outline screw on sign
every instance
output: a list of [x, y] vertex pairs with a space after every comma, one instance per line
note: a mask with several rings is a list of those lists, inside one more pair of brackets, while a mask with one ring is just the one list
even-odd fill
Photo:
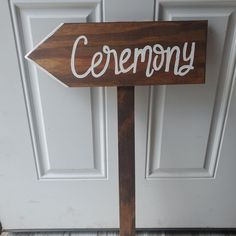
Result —
[[34, 62], [40, 67], [47, 71], [52, 77], [58, 80], [67, 86], [74, 87], [117, 86], [118, 96], [118, 127], [119, 177], [120, 211], [120, 236], [135, 235], [135, 174], [134, 131], [134, 86], [141, 85], [200, 84], [205, 82], [206, 49], [207, 33], [207, 21], [176, 21], [166, 22], [126, 22], [104, 23], [70, 23], [62, 24], [44, 40], [25, 56], [27, 59]]

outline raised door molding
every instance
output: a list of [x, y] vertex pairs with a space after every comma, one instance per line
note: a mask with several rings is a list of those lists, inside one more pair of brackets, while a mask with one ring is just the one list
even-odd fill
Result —
[[148, 104], [146, 159], [146, 179], [171, 178], [214, 178], [216, 174], [227, 115], [227, 111], [229, 104], [232, 88], [235, 66], [236, 44], [235, 25], [236, 27], [236, 3], [224, 1], [167, 1], [155, 1], [155, 20], [198, 20], [203, 19], [209, 21], [208, 38], [206, 84], [190, 86], [186, 90], [181, 86], [165, 86], [151, 87], [148, 92], [149, 99]]
[[10, 3], [17, 47], [22, 80], [32, 139], [32, 144], [34, 149], [35, 161], [38, 177], [40, 180], [45, 179], [107, 179], [107, 124], [106, 89], [102, 88], [94, 88], [70, 89], [64, 87], [56, 81], [51, 80], [48, 75], [40, 71], [31, 63], [27, 63], [23, 56], [29, 51], [40, 41], [59, 25], [65, 22], [100, 22], [103, 18], [103, 5], [100, 0], [88, 1], [45, 1], [11, 0]]

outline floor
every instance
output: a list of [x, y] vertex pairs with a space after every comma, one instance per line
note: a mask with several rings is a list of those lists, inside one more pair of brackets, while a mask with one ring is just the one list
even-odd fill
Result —
[[[51, 233], [44, 233], [46, 232], [40, 233], [9, 233], [3, 232], [1, 236], [116, 236], [120, 235], [116, 232], [94, 232], [90, 233], [86, 232], [71, 232]], [[145, 233], [141, 232], [143, 233], [137, 233], [138, 236], [236, 236], [236, 233], [191, 233], [152, 233], [154, 232]]]

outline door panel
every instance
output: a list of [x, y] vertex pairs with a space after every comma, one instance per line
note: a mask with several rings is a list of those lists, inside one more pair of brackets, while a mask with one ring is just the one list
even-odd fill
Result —
[[[8, 186], [6, 190], [1, 195], [0, 207], [1, 211], [0, 218], [4, 229], [17, 229], [98, 228], [118, 228], [118, 201], [117, 144], [116, 89], [96, 88], [89, 88], [75, 89], [68, 88], [53, 80], [45, 73], [24, 59], [24, 55], [46, 36], [56, 27], [63, 22], [98, 22], [102, 21], [103, 10], [101, 1], [43, 1], [11, 0], [8, 7], [7, 1], [1, 1], [1, 12], [4, 46], [1, 51], [8, 56], [4, 62], [6, 70], [1, 78], [1, 83], [8, 82], [7, 87], [1, 86], [1, 100], [6, 101], [10, 94], [15, 100], [3, 105], [5, 110], [10, 105], [12, 110], [6, 121], [7, 125], [12, 125], [10, 119], [14, 119], [16, 130], [10, 127], [5, 131], [10, 138], [17, 136], [18, 140], [9, 141], [8, 145], [17, 146], [20, 150], [5, 150], [7, 139], [1, 135], [4, 140], [1, 161], [1, 186]], [[9, 151], [13, 154], [11, 158], [7, 158]], [[16, 43], [16, 48], [14, 47], [14, 36]], [[12, 15], [12, 26], [10, 19]], [[8, 48], [12, 49], [8, 53]]]
[[161, 86], [148, 88], [136, 88], [136, 168], [137, 226], [142, 227], [186, 227], [235, 227], [235, 219], [236, 215], [232, 195], [236, 196], [236, 192], [233, 188], [227, 196], [223, 186], [229, 186], [234, 180], [226, 177], [220, 168], [234, 164], [228, 161], [228, 154], [221, 155], [221, 146], [224, 139], [224, 127], [227, 120], [227, 109], [232, 88], [233, 74], [235, 67], [235, 26], [236, 20], [235, 16], [236, 4], [228, 4], [214, 1], [201, 3], [197, 1], [156, 1], [155, 15], [157, 20], [208, 20], [208, 32], [206, 78], [206, 85]]
[[18, 40], [18, 54], [20, 55], [21, 67], [25, 88], [25, 95], [27, 100], [29, 115], [31, 123], [31, 131], [34, 144], [37, 169], [39, 178], [68, 179], [107, 178], [107, 168], [106, 161], [107, 157], [106, 129], [106, 106], [105, 89], [100, 88], [66, 89], [57, 81], [53, 81], [50, 76], [30, 63], [25, 65], [24, 55], [34, 47], [39, 42], [63, 22], [76, 22], [101, 21], [100, 3], [91, 3], [91, 6], [84, 6], [80, 3], [68, 4], [67, 7], [63, 7], [62, 3], [54, 3], [52, 7], [46, 3], [38, 5], [40, 3], [12, 2], [13, 19], [16, 36]]
[[[207, 19], [209, 24], [208, 31], [206, 84], [202, 85], [162, 86], [151, 88], [148, 95], [149, 99], [148, 129], [147, 150], [147, 177], [153, 178], [158, 177], [191, 177], [195, 178], [210, 177], [214, 176], [215, 167], [217, 162], [217, 152], [221, 136], [221, 132], [225, 107], [227, 105], [223, 99], [222, 91], [228, 81], [232, 79], [231, 77], [226, 78], [219, 73], [225, 68], [221, 68], [222, 59], [224, 56], [223, 46], [224, 47], [228, 24], [230, 14], [233, 10], [229, 8], [222, 8], [212, 7], [208, 10], [206, 6], [192, 7], [184, 6], [178, 7], [166, 6], [160, 3], [161, 7], [159, 14], [159, 20], [196, 20]], [[223, 110], [216, 112], [215, 110], [222, 105]], [[217, 96], [220, 97], [216, 102]]]

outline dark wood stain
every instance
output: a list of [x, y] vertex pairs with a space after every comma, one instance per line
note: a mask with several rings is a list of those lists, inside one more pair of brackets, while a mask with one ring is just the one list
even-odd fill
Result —
[[[104, 23], [66, 23], [27, 56], [34, 61], [61, 81], [71, 87], [119, 86], [153, 85], [162, 84], [193, 84], [204, 83], [205, 79], [206, 43], [207, 37], [207, 21], [164, 21], [160, 22], [126, 22]], [[79, 73], [87, 71], [94, 53], [102, 50], [103, 45], [108, 45], [111, 49], [115, 49], [119, 56], [122, 50], [128, 47], [133, 52], [134, 48], [142, 48], [147, 45], [153, 46], [158, 43], [164, 47], [183, 46], [184, 42], [196, 42], [196, 46], [194, 64], [194, 70], [192, 70], [186, 75], [182, 77], [173, 73], [173, 67], [174, 59], [171, 61], [170, 72], [165, 72], [163, 67], [160, 71], [155, 72], [151, 77], [146, 78], [145, 72], [147, 64], [147, 60], [144, 62], [138, 62], [137, 72], [135, 74], [131, 71], [117, 75], [114, 72], [114, 60], [112, 55], [111, 60], [107, 70], [103, 76], [95, 79], [90, 73], [85, 79], [78, 79], [71, 73], [70, 63], [72, 48], [75, 40], [81, 35], [85, 35], [88, 39], [88, 44], [80, 46], [76, 54], [76, 68]], [[100, 72], [103, 68], [106, 60], [103, 58], [102, 62], [95, 70]], [[133, 61], [133, 53], [129, 59], [125, 64], [125, 67], [131, 65]]]
[[120, 205], [120, 236], [135, 236], [135, 162], [134, 139], [134, 87], [117, 87], [118, 113], [118, 135], [119, 175], [119, 183]]

